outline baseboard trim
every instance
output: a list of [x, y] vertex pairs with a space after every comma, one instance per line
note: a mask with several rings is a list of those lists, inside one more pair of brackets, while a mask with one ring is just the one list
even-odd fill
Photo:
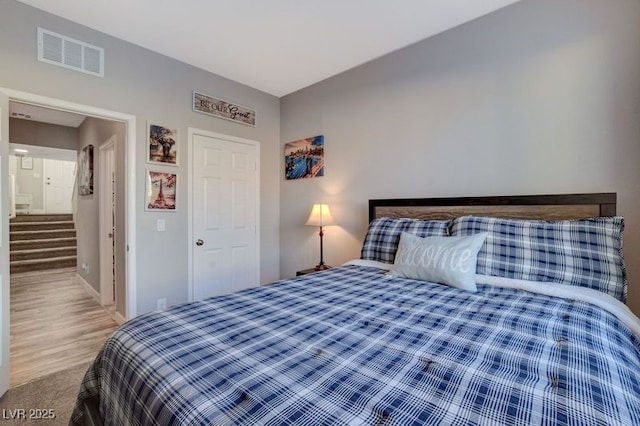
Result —
[[118, 325], [122, 325], [126, 320], [119, 312], [115, 312], [115, 315], [114, 313], [116, 323], [118, 323]]
[[77, 277], [84, 288], [98, 303], [99, 304], [101, 304], [101, 299], [100, 295], [83, 277], [78, 273], [76, 273], [76, 277]]
[[78, 273], [76, 273], [76, 276], [83, 287], [94, 299], [97, 303], [101, 305], [113, 320], [119, 325], [121, 325], [126, 322], [125, 317], [121, 314], [113, 309], [113, 304], [111, 309], [101, 304], [101, 297], [99, 293]]

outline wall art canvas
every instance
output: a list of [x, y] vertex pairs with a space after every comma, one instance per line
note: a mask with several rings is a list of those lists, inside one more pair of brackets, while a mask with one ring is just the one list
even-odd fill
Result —
[[156, 124], [148, 124], [148, 131], [147, 156], [147, 163], [154, 163], [166, 165], [178, 165], [178, 129], [172, 129]]
[[288, 180], [306, 178], [320, 177], [324, 175], [324, 136], [321, 135], [291, 142], [285, 144], [285, 178]]
[[243, 124], [255, 126], [256, 120], [256, 111], [248, 107], [244, 106], [222, 99], [200, 93], [193, 91], [193, 109], [194, 111]]
[[155, 171], [147, 170], [146, 197], [146, 202], [145, 209], [148, 211], [176, 211], [177, 178], [177, 174], [169, 172]]
[[93, 155], [94, 149], [93, 145], [87, 145], [79, 152], [78, 167], [78, 194], [82, 196], [93, 194]]

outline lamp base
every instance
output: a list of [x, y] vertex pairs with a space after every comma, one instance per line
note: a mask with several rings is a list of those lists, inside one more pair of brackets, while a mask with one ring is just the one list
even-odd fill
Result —
[[327, 265], [323, 262], [315, 266], [315, 271], [320, 271], [330, 269], [331, 267]]

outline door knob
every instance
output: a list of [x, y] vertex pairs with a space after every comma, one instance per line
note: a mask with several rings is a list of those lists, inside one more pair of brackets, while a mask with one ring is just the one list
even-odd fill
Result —
[[204, 245], [204, 241], [202, 239], [198, 239], [196, 242], [197, 247], [198, 246], [200, 246]]

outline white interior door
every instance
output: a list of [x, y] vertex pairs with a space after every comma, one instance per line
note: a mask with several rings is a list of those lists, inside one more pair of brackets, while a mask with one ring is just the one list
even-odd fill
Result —
[[99, 155], [99, 195], [100, 269], [100, 285], [101, 303], [104, 305], [112, 305], [115, 301], [114, 276], [114, 272], [115, 216], [115, 136], [100, 146]]
[[9, 121], [8, 117], [9, 105], [8, 97], [0, 91], [0, 198], [3, 202], [0, 202], [0, 397], [8, 390], [10, 377], [10, 346], [9, 321], [10, 317], [9, 262], [9, 225], [8, 220], [9, 214], [8, 201], [9, 197], [8, 190], [8, 163], [9, 141]]
[[43, 173], [45, 178], [44, 181], [45, 188], [44, 192], [45, 196], [45, 213], [50, 214], [68, 214], [72, 212], [72, 196], [74, 184], [76, 162], [48, 159], [43, 159], [44, 168]]
[[234, 138], [203, 133], [192, 135], [192, 223], [193, 299], [197, 300], [229, 293], [259, 285], [258, 226], [258, 171], [259, 147], [257, 142], [247, 141], [240, 141]]

